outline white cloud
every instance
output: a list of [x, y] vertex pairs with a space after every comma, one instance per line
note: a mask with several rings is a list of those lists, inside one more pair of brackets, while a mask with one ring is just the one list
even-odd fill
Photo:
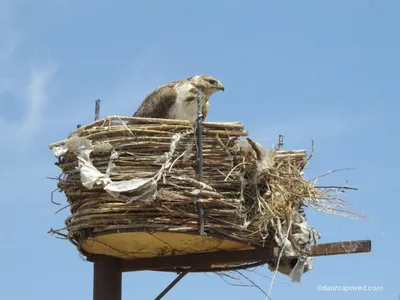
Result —
[[[17, 66], [21, 68], [21, 72], [10, 78], [1, 77], [2, 75], [0, 72], [0, 81], [8, 81], [3, 87], [5, 91], [9, 91], [16, 97], [10, 101], [17, 101], [23, 104], [22, 110], [18, 109], [0, 112], [0, 115], [8, 114], [13, 116], [12, 121], [7, 121], [0, 118], [0, 136], [10, 143], [17, 144], [21, 147], [32, 140], [40, 129], [43, 119], [43, 113], [48, 96], [48, 88], [52, 78], [56, 70], [55, 64], [42, 64], [41, 66], [29, 69], [25, 66], [14, 63], [13, 66]], [[0, 109], [6, 107], [5, 103], [0, 103]], [[1, 96], [1, 88], [0, 93]]]
[[[25, 57], [18, 57], [17, 49], [31, 47], [34, 51], [34, 47], [24, 44], [23, 34], [13, 26], [13, 11], [12, 2], [7, 0], [0, 0], [0, 96], [5, 92], [12, 95], [12, 99], [0, 98], [0, 101], [5, 101], [0, 104], [0, 134], [7, 141], [20, 142], [26, 140], [27, 135], [31, 135], [39, 129], [42, 119], [42, 113], [46, 102], [48, 86], [50, 81], [56, 70], [55, 64], [50, 62], [44, 63], [38, 62], [37, 59], [29, 59], [29, 52], [25, 52]], [[23, 103], [23, 107], [16, 105], [7, 105], [6, 101], [16, 101], [19, 103]], [[6, 120], [1, 118], [1, 116], [7, 116]], [[7, 121], [12, 118], [13, 121]]]
[[28, 84], [25, 88], [26, 90], [25, 94], [26, 104], [28, 108], [27, 112], [19, 128], [20, 134], [24, 135], [32, 133], [39, 129], [40, 125], [42, 121], [44, 105], [47, 99], [47, 95], [46, 91], [48, 86], [48, 84], [56, 69], [54, 65], [31, 69], [30, 76]]

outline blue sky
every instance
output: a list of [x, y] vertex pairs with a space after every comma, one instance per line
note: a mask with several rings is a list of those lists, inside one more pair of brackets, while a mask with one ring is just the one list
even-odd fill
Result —
[[[396, 187], [399, 177], [399, 114], [400, 25], [398, 1], [341, 0], [309, 1], [176, 1], [113, 1], [42, 0], [34, 1], [0, 0], [0, 134], [1, 138], [0, 157], [1, 214], [0, 219], [0, 299], [92, 299], [92, 264], [81, 260], [74, 246], [46, 234], [49, 228], [61, 226], [68, 212], [53, 214], [59, 208], [50, 203], [50, 194], [57, 183], [45, 178], [60, 174], [46, 145], [63, 138], [78, 125], [92, 121], [95, 99], [102, 99], [101, 116], [117, 114], [131, 115], [149, 91], [164, 83], [202, 73], [213, 75], [223, 82], [227, 91], [213, 95], [208, 121], [239, 121], [245, 124], [252, 138], [270, 147], [283, 133], [287, 149], [310, 149], [310, 139], [315, 138], [315, 153], [306, 174], [310, 178], [333, 169], [353, 167], [357, 170], [325, 177], [323, 183], [340, 184], [347, 180], [360, 191], [344, 194], [345, 200], [361, 207], [369, 219], [356, 221], [308, 210], [308, 219], [322, 234], [322, 242], [346, 240], [372, 239], [373, 251], [368, 254], [315, 258], [315, 269], [304, 275], [302, 284], [295, 284], [279, 275], [271, 294], [272, 299], [397, 299], [399, 292], [400, 243], [397, 222], [400, 206]], [[214, 274], [194, 274], [183, 279], [164, 299], [264, 299], [256, 288], [230, 286]], [[123, 299], [153, 299], [176, 275], [170, 274], [143, 272], [126, 274], [123, 278]], [[320, 285], [384, 285], [384, 292], [318, 292], [316, 287]], [[261, 267], [257, 274], [245, 273], [267, 291], [273, 274]], [[56, 201], [65, 203], [64, 195], [56, 193]]]

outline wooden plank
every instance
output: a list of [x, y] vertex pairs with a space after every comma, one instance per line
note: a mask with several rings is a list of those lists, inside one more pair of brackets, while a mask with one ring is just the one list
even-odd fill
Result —
[[332, 255], [349, 254], [356, 253], [371, 252], [371, 240], [360, 240], [358, 241], [348, 241], [333, 243], [321, 244], [313, 246], [312, 249], [313, 256], [323, 256]]

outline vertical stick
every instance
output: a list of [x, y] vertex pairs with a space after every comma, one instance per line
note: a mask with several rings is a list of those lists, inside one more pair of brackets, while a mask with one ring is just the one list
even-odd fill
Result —
[[[197, 178], [201, 183], [203, 180], [203, 169], [202, 136], [202, 116], [203, 118], [202, 111], [202, 92], [203, 91], [199, 90], [197, 96], [197, 116], [196, 133], [197, 155]], [[200, 235], [205, 235], [204, 228], [204, 208], [203, 203], [197, 201], [197, 206], [199, 214], [200, 226]]]
[[95, 103], [95, 119], [93, 120], [97, 121], [99, 119], [100, 105], [100, 99], [97, 99]]
[[104, 257], [94, 262], [94, 273], [93, 296], [93, 300], [122, 300], [122, 273], [120, 269], [119, 262], [117, 259], [110, 257]]
[[284, 143], [283, 142], [283, 135], [279, 135], [278, 147], [277, 150], [282, 150], [283, 148]]

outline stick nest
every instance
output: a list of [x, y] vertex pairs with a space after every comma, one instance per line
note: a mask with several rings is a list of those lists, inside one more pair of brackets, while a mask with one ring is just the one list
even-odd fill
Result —
[[[203, 183], [196, 179], [197, 153], [195, 132], [191, 124], [186, 121], [119, 117], [109, 117], [78, 129], [71, 133], [66, 140], [49, 145], [55, 152], [59, 151], [57, 165], [62, 171], [57, 187], [66, 194], [71, 214], [65, 221], [65, 227], [52, 232], [65, 232], [68, 239], [78, 246], [81, 241], [95, 235], [119, 231], [140, 231], [151, 232], [166, 231], [199, 234], [199, 217], [196, 202], [203, 202], [205, 213], [205, 233], [210, 234], [256, 246], [273, 246], [274, 225], [277, 221], [286, 222], [291, 218], [293, 210], [299, 210], [305, 204], [329, 213], [343, 214], [343, 202], [333, 194], [315, 187], [315, 183], [304, 179], [303, 170], [307, 164], [306, 150], [286, 151], [267, 150], [247, 137], [247, 132], [241, 123], [203, 123]], [[147, 179], [146, 183], [132, 190], [118, 192], [105, 190], [105, 182], [98, 181], [90, 188], [83, 186], [80, 168], [82, 161], [77, 158], [77, 146], [73, 152], [71, 144], [77, 137], [85, 139], [92, 150], [89, 156], [94, 167], [111, 183]], [[127, 120], [134, 124], [126, 125]]]

